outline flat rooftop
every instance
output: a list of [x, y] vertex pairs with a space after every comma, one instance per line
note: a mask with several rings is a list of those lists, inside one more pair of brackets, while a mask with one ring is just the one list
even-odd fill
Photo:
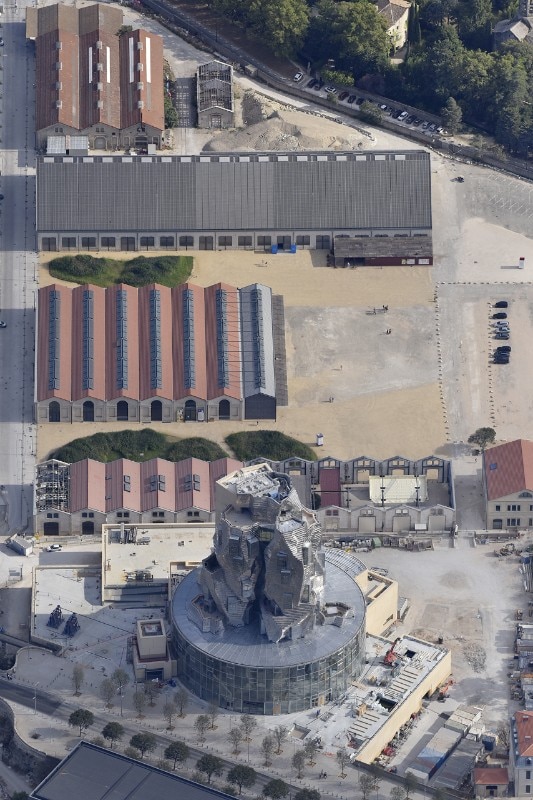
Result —
[[[184, 569], [189, 569], [200, 564], [202, 560], [210, 554], [213, 542], [214, 523], [205, 523], [191, 524], [186, 523], [167, 525], [102, 525], [102, 564], [104, 588], [114, 586], [124, 586], [146, 580], [140, 573], [150, 573], [153, 583], [169, 581], [169, 562], [176, 562]], [[136, 541], [127, 541], [128, 537]]]
[[366, 646], [368, 668], [349, 694], [352, 705], [361, 709], [362, 713], [352, 720], [347, 733], [357, 744], [355, 752], [375, 736], [394, 711], [425, 679], [435, 667], [449, 653], [446, 649], [409, 636], [403, 636], [394, 648], [402, 666], [393, 670], [383, 663], [384, 656], [391, 646], [391, 641], [367, 635]]

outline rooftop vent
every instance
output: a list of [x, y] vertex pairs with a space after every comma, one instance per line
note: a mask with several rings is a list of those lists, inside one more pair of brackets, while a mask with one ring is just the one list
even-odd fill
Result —
[[96, 48], [97, 50], [101, 50], [103, 48], [103, 44], [101, 40], [98, 40], [96, 43]]

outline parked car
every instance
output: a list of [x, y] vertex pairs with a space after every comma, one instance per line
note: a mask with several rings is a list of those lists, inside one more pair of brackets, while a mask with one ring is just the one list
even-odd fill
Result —
[[499, 355], [495, 355], [494, 359], [494, 363], [499, 364], [508, 364], [510, 360], [509, 355], [510, 354], [505, 354], [503, 353]]
[[412, 123], [413, 125], [413, 126], [417, 127], [422, 124], [422, 120], [416, 117], [415, 118]]
[[0, 321], [0, 328], [5, 328], [7, 327], [7, 323], [4, 321]]
[[497, 333], [494, 338], [498, 340], [507, 340], [511, 337], [509, 332], [500, 332], [502, 333]]
[[47, 547], [47, 552], [53, 552], [62, 550], [62, 545], [60, 544], [53, 544]]
[[325, 88], [325, 92], [329, 94], [335, 94], [337, 93], [337, 89], [334, 87], [326, 86]]
[[499, 319], [504, 320], [502, 319], [507, 319], [507, 313], [503, 312], [497, 312], [492, 315], [492, 319]]
[[347, 102], [350, 104], [352, 104], [355, 102], [356, 98], [356, 96], [354, 95], [350, 95], [348, 98]]
[[359, 107], [360, 106], [365, 102], [365, 98], [361, 97], [359, 97], [356, 99], [356, 103]]
[[410, 115], [406, 118], [405, 123], [411, 125], [414, 121], [415, 117], [414, 115]]
[[385, 104], [379, 104], [379, 109], [384, 112], [387, 110], [387, 105]]
[[408, 112], [406, 111], [400, 111], [402, 112], [398, 115], [398, 119], [401, 121], [405, 121], [408, 116]]
[[339, 96], [339, 100], [342, 101], [347, 100], [345, 99], [349, 96], [349, 92], [345, 91], [343, 91]]
[[429, 126], [429, 122], [425, 121], [424, 121], [421, 126], [422, 131], [423, 130], [427, 130]]
[[511, 346], [509, 345], [505, 345], [503, 346], [499, 346], [496, 348], [496, 352], [511, 352]]
[[434, 123], [430, 123], [428, 127], [428, 131], [433, 133], [434, 132], [436, 131], [437, 127], [438, 126]]
[[298, 72], [294, 75], [293, 80], [296, 82], [300, 82], [303, 78], [304, 77], [303, 73], [299, 72]]
[[307, 84], [307, 88], [312, 88], [318, 83], [317, 79], [312, 78]]
[[323, 87], [324, 83], [322, 80], [320, 80], [314, 85], [313, 89], [316, 91], [318, 91]]
[[494, 307], [497, 308], [508, 308], [508, 301], [502, 300], [504, 301], [499, 301], [494, 304]]

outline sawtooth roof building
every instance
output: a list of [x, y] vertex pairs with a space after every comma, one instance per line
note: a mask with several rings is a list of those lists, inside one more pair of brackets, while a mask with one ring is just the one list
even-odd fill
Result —
[[160, 36], [141, 30], [125, 30], [122, 10], [111, 6], [98, 3], [81, 8], [59, 4], [28, 9], [27, 22], [27, 37], [35, 40], [36, 72], [36, 140], [38, 149], [45, 148], [48, 136], [84, 134], [88, 137], [90, 147], [103, 150], [130, 147], [147, 148], [148, 144], [159, 146], [164, 128], [163, 43]]
[[209, 463], [193, 457], [174, 463], [158, 457], [141, 463], [125, 459], [104, 463], [91, 459], [86, 459], [70, 464], [54, 459], [39, 464], [36, 471], [35, 489], [36, 503], [35, 531], [50, 535], [88, 534], [99, 533], [103, 524], [202, 523], [213, 519], [215, 485], [216, 481], [242, 466], [242, 462], [227, 457]]
[[[204, 154], [197, 156], [42, 156], [37, 161], [37, 225], [39, 250], [59, 250], [244, 249], [292, 253], [296, 248], [320, 249], [335, 253], [342, 244], [337, 266], [372, 264], [431, 264], [431, 177], [429, 153], [414, 151], [361, 153], [353, 152]], [[382, 243], [378, 252], [374, 246], [376, 238]]]
[[90, 285], [71, 288], [55, 284], [40, 289], [38, 297], [36, 411], [37, 422], [112, 421], [207, 421], [211, 419], [276, 419], [276, 382], [285, 383], [284, 331], [276, 331], [276, 344], [283, 352], [275, 352], [272, 291], [259, 283], [239, 289], [222, 282], [205, 288], [187, 283], [172, 289], [154, 284], [139, 289], [122, 284], [106, 288]]

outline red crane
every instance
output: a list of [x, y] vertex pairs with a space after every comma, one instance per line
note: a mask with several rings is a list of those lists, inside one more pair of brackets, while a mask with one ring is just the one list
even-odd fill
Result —
[[397, 656], [395, 652], [395, 648], [400, 641], [400, 637], [395, 639], [392, 645], [386, 653], [384, 657], [384, 665], [392, 666], [397, 660]]

